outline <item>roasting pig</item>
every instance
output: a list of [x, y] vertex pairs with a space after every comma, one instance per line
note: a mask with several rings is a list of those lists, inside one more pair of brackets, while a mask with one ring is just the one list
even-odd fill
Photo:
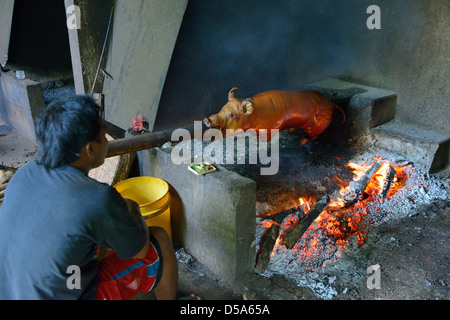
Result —
[[326, 130], [332, 122], [334, 109], [337, 108], [343, 113], [343, 111], [319, 92], [307, 90], [273, 90], [257, 94], [250, 98], [244, 99], [235, 98], [235, 92], [239, 89], [235, 87], [231, 89], [228, 95], [228, 101], [222, 108], [219, 113], [209, 116], [203, 120], [204, 124], [210, 128], [220, 128], [225, 137], [227, 133], [225, 129], [242, 130], [254, 129], [257, 133], [260, 130], [266, 130], [269, 134], [271, 129], [276, 129], [280, 130], [289, 129], [301, 129], [308, 135], [302, 139], [300, 144], [304, 145], [314, 139]]

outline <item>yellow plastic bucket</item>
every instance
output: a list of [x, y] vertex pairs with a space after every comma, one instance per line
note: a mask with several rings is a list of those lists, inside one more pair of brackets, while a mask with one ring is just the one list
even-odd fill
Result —
[[170, 201], [171, 197], [169, 191], [169, 186], [165, 180], [154, 177], [143, 176], [141, 177], [130, 178], [118, 183], [114, 187], [121, 195], [123, 198], [127, 198], [132, 200], [139, 204], [141, 213], [146, 222], [147, 226], [158, 226], [164, 228], [172, 239], [171, 229], [170, 208]]

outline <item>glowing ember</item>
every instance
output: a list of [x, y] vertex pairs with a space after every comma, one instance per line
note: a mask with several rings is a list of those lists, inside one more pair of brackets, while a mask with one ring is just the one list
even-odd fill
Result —
[[[349, 243], [351, 236], [356, 239], [358, 245], [362, 245], [366, 240], [369, 229], [370, 219], [364, 219], [370, 214], [380, 211], [380, 206], [402, 188], [409, 176], [407, 172], [411, 169], [411, 165], [395, 166], [377, 156], [373, 161], [383, 162], [380, 167], [372, 176], [361, 198], [349, 205], [347, 200], [352, 191], [348, 184], [337, 177], [333, 179], [341, 184], [338, 195], [331, 196], [332, 200], [325, 210], [315, 220], [292, 249], [294, 253], [306, 262], [324, 254], [328, 256], [339, 255], [339, 250], [345, 248]], [[303, 217], [301, 213], [306, 214], [318, 200], [308, 196], [299, 198], [299, 212], [294, 213], [282, 223], [279, 236], [272, 252], [272, 258], [276, 253], [288, 250], [282, 243], [283, 238]], [[361, 179], [373, 163], [358, 163], [350, 162], [346, 165], [354, 175], [353, 182]], [[395, 175], [392, 179], [389, 191], [383, 196], [383, 192], [390, 167], [395, 170]], [[263, 221], [263, 228], [270, 228], [271, 222]], [[384, 215], [390, 213], [383, 211]]]
[[300, 197], [299, 200], [299, 208], [304, 212], [308, 212], [311, 208], [317, 201], [313, 197], [309, 196], [305, 197]]

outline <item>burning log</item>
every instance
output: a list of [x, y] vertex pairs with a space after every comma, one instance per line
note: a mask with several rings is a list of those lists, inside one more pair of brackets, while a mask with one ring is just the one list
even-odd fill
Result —
[[263, 220], [271, 220], [271, 226], [267, 232], [263, 235], [261, 240], [260, 249], [256, 258], [256, 264], [255, 266], [258, 272], [263, 273], [267, 268], [269, 264], [271, 256], [277, 240], [279, 236], [280, 229], [280, 225], [287, 216], [291, 215], [297, 211], [297, 208], [292, 208], [267, 217]]
[[364, 191], [367, 187], [373, 175], [380, 169], [382, 165], [382, 161], [377, 161], [367, 170], [361, 178], [356, 181], [354, 181], [350, 182], [349, 187], [351, 192], [355, 196], [351, 199], [346, 201], [344, 208], [347, 208], [356, 203], [362, 196]]
[[[328, 217], [334, 217], [331, 226], [328, 222], [327, 226], [335, 230], [333, 234], [340, 237], [363, 230], [360, 223], [360, 212], [347, 213], [347, 209], [359, 201], [363, 201], [368, 198], [373, 194], [373, 190], [377, 190], [385, 198], [395, 181], [394, 178], [397, 173], [393, 167], [377, 160], [374, 164], [369, 167], [365, 172], [359, 171], [362, 175], [358, 180], [350, 182], [349, 187], [344, 190], [345, 196], [343, 200], [338, 195], [338, 200], [332, 202], [329, 195], [325, 196], [317, 202], [311, 210], [305, 209], [303, 203], [309, 204], [312, 201], [300, 199], [302, 204], [301, 208], [293, 208], [281, 212], [274, 215], [266, 216], [265, 219], [271, 219], [272, 223], [270, 228], [263, 237], [259, 254], [257, 258], [256, 269], [260, 272], [264, 272], [268, 267], [272, 253], [276, 244], [281, 244], [285, 245], [287, 249], [292, 249], [299, 241], [311, 225], [324, 210], [328, 207], [327, 212]], [[283, 226], [283, 231], [280, 231], [284, 219], [290, 215], [302, 215], [304, 211], [308, 211], [306, 215], [292, 230], [288, 231]], [[374, 176], [379, 172], [383, 171], [380, 175], [384, 180]], [[376, 177], [377, 183], [371, 183]], [[293, 218], [290, 223], [294, 225]], [[362, 233], [359, 237], [365, 236]], [[363, 169], [368, 168], [360, 166]], [[342, 191], [338, 192], [343, 195]]]
[[278, 223], [273, 223], [269, 230], [266, 233], [261, 243], [259, 254], [256, 260], [256, 268], [258, 272], [263, 273], [267, 268], [269, 264], [272, 252], [279, 234], [280, 227]]
[[264, 220], [269, 219], [267, 220], [271, 220], [279, 224], [283, 223], [282, 222], [285, 218], [298, 210], [297, 208], [290, 208], [290, 209], [271, 215], [266, 216], [262, 219]]
[[387, 173], [385, 182], [383, 188], [382, 193], [382, 197], [385, 198], [386, 198], [392, 184], [395, 176], [396, 174], [396, 170], [391, 166], [390, 165]]
[[326, 195], [318, 201], [312, 209], [308, 212], [306, 217], [295, 227], [293, 229], [290, 233], [285, 236], [283, 243], [287, 248], [292, 249], [295, 244], [297, 243], [304, 233], [310, 226], [323, 210], [327, 207], [330, 202], [330, 196]]
[[382, 161], [377, 161], [371, 166], [359, 180], [350, 182], [349, 187], [350, 185], [351, 191], [355, 192], [356, 198], [358, 198], [359, 199], [362, 195], [373, 175], [379, 170], [382, 165]]

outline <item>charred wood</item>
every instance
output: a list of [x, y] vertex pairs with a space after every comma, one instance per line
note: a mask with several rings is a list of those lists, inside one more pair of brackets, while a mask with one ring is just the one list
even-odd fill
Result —
[[289, 209], [275, 214], [269, 215], [264, 217], [263, 220], [271, 220], [279, 224], [281, 224], [286, 217], [294, 213], [299, 209], [296, 208], [291, 208]]
[[279, 224], [273, 223], [272, 225], [266, 233], [261, 242], [259, 253], [257, 257], [255, 266], [258, 272], [263, 273], [267, 268], [269, 264], [272, 252], [279, 234], [280, 228]]
[[386, 178], [383, 188], [382, 193], [382, 197], [385, 198], [386, 198], [392, 184], [396, 173], [395, 169], [391, 166], [389, 166], [389, 167]]
[[327, 194], [319, 200], [312, 209], [308, 212], [306, 217], [299, 222], [296, 227], [293, 228], [291, 232], [287, 234], [284, 238], [283, 243], [287, 248], [292, 249], [295, 244], [297, 243], [304, 233], [325, 208], [327, 207], [330, 202], [330, 198]]

